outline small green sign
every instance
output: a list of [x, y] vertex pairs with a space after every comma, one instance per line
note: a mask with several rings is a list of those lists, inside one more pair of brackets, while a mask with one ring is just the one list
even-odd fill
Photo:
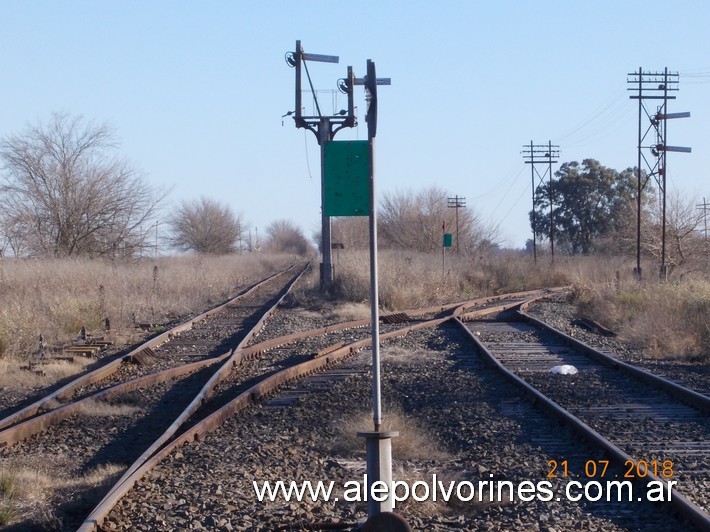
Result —
[[450, 233], [444, 233], [443, 236], [443, 246], [444, 248], [448, 248], [452, 247], [452, 234]]
[[370, 154], [368, 141], [333, 141], [325, 144], [324, 163], [324, 198], [323, 213], [327, 216], [368, 216], [370, 212]]

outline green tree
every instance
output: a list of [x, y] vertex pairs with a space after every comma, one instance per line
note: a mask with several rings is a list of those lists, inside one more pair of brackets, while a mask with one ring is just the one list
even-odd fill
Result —
[[[551, 183], [548, 181], [538, 186], [535, 192], [535, 224], [533, 228], [533, 212], [530, 212], [531, 226], [539, 236], [549, 239], [551, 214], [550, 209], [550, 198], [552, 196], [555, 243], [557, 247], [571, 254], [587, 254], [593, 251], [597, 242], [604, 238], [617, 234], [629, 234], [624, 231], [636, 223], [636, 193], [637, 181], [635, 169], [629, 168], [620, 172], [602, 165], [594, 159], [584, 159], [581, 164], [575, 161], [563, 163]], [[651, 188], [647, 183], [644, 194], [648, 195]]]

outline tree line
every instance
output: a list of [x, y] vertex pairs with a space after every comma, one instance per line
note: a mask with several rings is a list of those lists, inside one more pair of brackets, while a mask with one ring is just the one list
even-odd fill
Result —
[[[637, 199], [638, 177], [636, 167], [618, 171], [604, 166], [594, 159], [584, 159], [581, 164], [575, 161], [563, 163], [550, 181], [540, 184], [535, 191], [535, 213], [529, 212], [531, 226], [538, 236], [549, 241], [552, 233], [556, 250], [570, 255], [604, 253], [634, 255], [637, 243]], [[708, 243], [703, 231], [706, 214], [697, 208], [695, 199], [685, 197], [676, 191], [666, 191], [666, 251], [669, 270], [679, 269], [686, 272], [698, 267], [708, 255]], [[653, 179], [642, 171], [641, 216], [641, 249], [648, 258], [660, 260], [661, 251], [662, 209]]]
[[[29, 126], [19, 134], [0, 140], [0, 158], [3, 168], [0, 177], [0, 254], [11, 254], [17, 257], [73, 257], [77, 256], [129, 258], [153, 251], [156, 244], [157, 218], [169, 192], [151, 187], [139, 170], [117, 154], [118, 145], [114, 130], [107, 124], [101, 124], [56, 112], [46, 125]], [[243, 249], [285, 252], [306, 255], [314, 248], [297, 226], [285, 220], [276, 221], [267, 227], [261, 244], [247, 237], [250, 228], [230, 206], [208, 198], [181, 201], [167, 217], [168, 235], [163, 241], [177, 250], [214, 254], [234, 253]]]
[[[0, 252], [20, 257], [66, 257], [79, 256], [129, 258], [155, 250], [158, 218], [169, 192], [149, 186], [141, 172], [117, 154], [118, 144], [112, 127], [58, 112], [44, 125], [29, 126], [22, 132], [0, 140]], [[556, 251], [570, 255], [600, 253], [633, 253], [636, 243], [636, 168], [615, 171], [592, 159], [563, 163], [550, 181], [540, 184], [535, 191], [535, 213], [530, 212], [531, 227], [540, 239], [548, 239], [552, 232]], [[378, 206], [378, 237], [381, 247], [431, 253], [440, 251], [444, 232], [453, 233], [456, 252], [468, 256], [496, 251], [500, 239], [498, 225], [484, 221], [472, 207], [449, 208], [449, 193], [435, 186], [418, 191], [401, 191], [386, 193]], [[169, 227], [163, 242], [176, 250], [220, 254], [248, 251], [270, 251], [309, 256], [315, 248], [298, 227], [286, 220], [276, 220], [265, 229], [260, 240], [240, 215], [227, 204], [203, 197], [179, 202], [164, 219]], [[670, 192], [666, 220], [666, 249], [669, 268], [691, 268], [698, 256], [708, 256], [707, 240], [702, 233], [707, 213], [696, 208], [695, 201]], [[642, 248], [648, 257], [660, 256], [660, 211], [652, 180], [642, 173]], [[368, 218], [336, 218], [332, 220], [332, 241], [353, 250], [369, 247]]]

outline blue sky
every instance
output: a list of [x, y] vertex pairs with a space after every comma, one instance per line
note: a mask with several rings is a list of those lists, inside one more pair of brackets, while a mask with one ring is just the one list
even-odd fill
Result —
[[[171, 202], [206, 196], [228, 204], [261, 232], [274, 219], [291, 219], [309, 236], [320, 224], [319, 150], [314, 137], [281, 116], [294, 107], [294, 72], [283, 59], [300, 38], [306, 52], [339, 55], [339, 65], [311, 64], [311, 72], [325, 113], [342, 109], [345, 100], [334, 88], [351, 64], [357, 76], [364, 76], [367, 58], [376, 62], [378, 76], [392, 78], [392, 85], [380, 89], [376, 163], [379, 194], [438, 185], [452, 195], [466, 196], [468, 206], [499, 226], [503, 243], [520, 248], [530, 236], [527, 214], [531, 207], [531, 174], [521, 155], [523, 143], [551, 141], [560, 145], [560, 162], [593, 158], [618, 171], [636, 164], [637, 107], [627, 91], [627, 74], [642, 67], [647, 71], [668, 68], [681, 74], [677, 100], [669, 102], [669, 112], [691, 111], [691, 118], [669, 122], [668, 144], [693, 147], [693, 153], [668, 155], [669, 186], [691, 197], [710, 197], [708, 141], [710, 137], [710, 3], [703, 0], [657, 1], [392, 1], [330, 2], [224, 1], [68, 1], [0, 0], [0, 136], [14, 135], [59, 111], [114, 125], [123, 153], [155, 186], [172, 187]], [[364, 90], [356, 88], [360, 127], [339, 133], [336, 139], [366, 139]]]

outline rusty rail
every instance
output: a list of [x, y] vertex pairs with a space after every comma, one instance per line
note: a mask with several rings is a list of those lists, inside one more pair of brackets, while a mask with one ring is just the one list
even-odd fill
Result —
[[77, 388], [98, 382], [116, 372], [122, 363], [137, 355], [146, 348], [152, 349], [166, 342], [173, 336], [192, 328], [193, 324], [200, 322], [229, 305], [237, 302], [257, 289], [265, 283], [282, 274], [292, 269], [296, 265], [292, 264], [286, 269], [276, 273], [262, 280], [225, 303], [207, 311], [184, 323], [176, 326], [145, 342], [127, 354], [115, 359], [100, 367], [75, 379], [57, 390], [0, 421], [0, 430], [5, 429], [37, 414], [39, 410], [53, 400], [63, 399], [70, 396]]
[[[101, 526], [112, 509], [134, 484], [177, 447], [199, 439], [205, 434], [218, 428], [225, 420], [252, 405], [264, 397], [274, 392], [280, 387], [295, 380], [300, 379], [339, 363], [354, 355], [358, 350], [371, 345], [371, 338], [365, 338], [337, 348], [322, 356], [311, 359], [282, 370], [262, 380], [167, 444], [161, 447], [151, 446], [152, 451], [149, 455], [148, 451], [133, 464], [86, 519], [78, 532], [91, 532]], [[434, 327], [451, 319], [451, 315], [422, 322], [380, 335], [381, 340], [403, 336], [415, 330]], [[275, 339], [264, 343], [273, 347], [287, 343], [284, 339], [289, 338], [296, 339], [320, 333], [324, 328]], [[252, 354], [265, 350], [261, 343], [249, 348], [243, 349], [239, 347], [235, 350], [235, 366], [244, 359], [243, 355], [248, 352]], [[498, 311], [498, 307], [471, 311], [480, 317]], [[449, 307], [456, 309], [460, 304]], [[230, 363], [225, 363], [223, 368], [228, 367]], [[345, 325], [361, 322], [347, 322]]]
[[[307, 265], [293, 280], [273, 306], [267, 311], [252, 329], [231, 353], [223, 364], [217, 370], [180, 415], [152, 445], [142, 453], [126, 471], [96, 508], [101, 508], [105, 501], [111, 501], [115, 499], [115, 493], [120, 491], [121, 487], [128, 481], [131, 487], [135, 481], [130, 480], [143, 465], [147, 462], [176, 434], [179, 429], [202, 405], [206, 403], [216, 387], [229, 373], [233, 368], [241, 364], [243, 359], [242, 348], [261, 331], [266, 320], [276, 309], [295, 284], [305, 272], [309, 265]], [[96, 525], [91, 523], [99, 521], [92, 518], [95, 509], [78, 530], [94, 530]], [[115, 505], [114, 501], [106, 513]]]

